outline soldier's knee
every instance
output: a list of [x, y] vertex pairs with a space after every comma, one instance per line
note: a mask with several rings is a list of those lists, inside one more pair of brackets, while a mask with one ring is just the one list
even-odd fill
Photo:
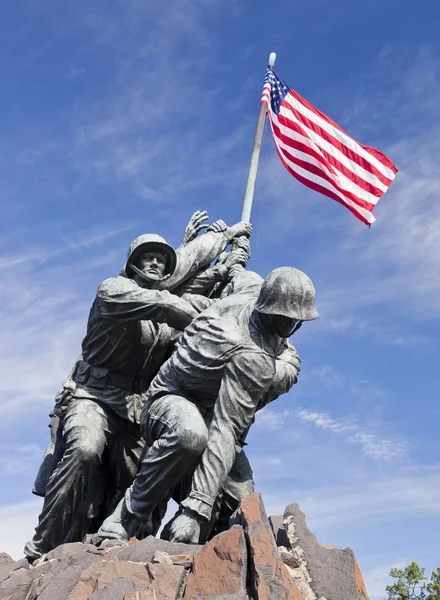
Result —
[[84, 444], [72, 449], [72, 457], [74, 461], [78, 466], [88, 468], [96, 466], [101, 462], [101, 455], [99, 449], [92, 444]]
[[182, 427], [178, 433], [179, 445], [180, 449], [191, 457], [199, 458], [204, 451], [208, 442], [208, 431], [206, 426], [200, 426], [191, 428]]

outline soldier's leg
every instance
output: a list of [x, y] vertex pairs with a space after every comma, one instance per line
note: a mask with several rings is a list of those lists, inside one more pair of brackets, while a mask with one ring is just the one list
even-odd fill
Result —
[[128, 516], [142, 522], [151, 521], [154, 510], [169, 498], [172, 489], [192, 473], [207, 444], [208, 433], [203, 416], [195, 405], [183, 397], [175, 395], [166, 395], [155, 401], [143, 414], [142, 432], [147, 444], [141, 460], [138, 473], [121, 506], [105, 521], [100, 529], [99, 534], [105, 537], [130, 537], [132, 525]]
[[141, 434], [140, 425], [115, 415], [114, 417], [115, 421], [114, 426], [116, 433], [109, 442], [107, 453], [111, 478], [107, 501], [107, 516], [112, 513], [121, 499], [124, 495], [126, 490], [133, 482], [137, 472], [143, 450], [145, 446], [145, 441]]
[[[118, 421], [115, 425], [116, 435], [110, 439], [108, 450], [108, 458], [111, 477], [106, 491], [107, 499], [104, 513], [98, 526], [101, 533], [105, 532], [108, 537], [115, 528], [101, 528], [103, 522], [117, 509], [127, 490], [134, 481], [145, 446], [145, 441], [141, 434], [140, 425], [116, 416]], [[155, 535], [159, 529], [163, 518], [166, 512], [167, 499], [156, 507], [148, 523], [143, 523], [135, 532], [137, 538], [142, 539], [148, 535]], [[120, 526], [119, 522], [114, 532], [118, 538], [118, 534]]]
[[237, 453], [234, 464], [227, 478], [219, 501], [217, 510], [215, 516], [213, 510], [213, 517], [210, 522], [211, 530], [208, 535], [208, 539], [221, 532], [229, 529], [229, 522], [232, 515], [238, 508], [243, 497], [254, 492], [253, 472], [245, 452], [242, 450]]
[[81, 540], [87, 529], [90, 518], [89, 510], [96, 491], [93, 486], [96, 482], [96, 473], [99, 467], [109, 433], [107, 412], [105, 408], [92, 400], [76, 399], [71, 402], [64, 418], [64, 433], [65, 451], [62, 458], [47, 484], [45, 500], [33, 540], [26, 545], [25, 554], [32, 560], [63, 543]]
[[208, 431], [203, 417], [196, 405], [181, 396], [173, 395], [165, 395], [154, 402], [148, 410], [142, 425], [143, 432], [148, 448], [142, 459], [138, 473], [131, 488], [129, 511], [141, 520], [143, 516], [149, 514], [162, 499], [168, 497], [170, 490], [192, 473], [207, 444], [208, 438]]

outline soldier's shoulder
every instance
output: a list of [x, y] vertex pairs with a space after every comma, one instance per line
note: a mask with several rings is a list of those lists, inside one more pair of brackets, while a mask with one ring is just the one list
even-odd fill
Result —
[[98, 294], [103, 293], [109, 293], [116, 292], [122, 289], [126, 289], [136, 284], [130, 279], [122, 276], [118, 276], [106, 279], [99, 285], [98, 290]]

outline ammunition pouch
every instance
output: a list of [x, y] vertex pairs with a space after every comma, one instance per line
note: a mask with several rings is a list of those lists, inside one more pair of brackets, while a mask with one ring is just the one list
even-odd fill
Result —
[[74, 377], [74, 382], [99, 389], [104, 389], [108, 386], [117, 387], [135, 393], [140, 393], [145, 392], [151, 381], [145, 378], [134, 376], [128, 376], [113, 372], [103, 367], [96, 367], [83, 360], [78, 361]]

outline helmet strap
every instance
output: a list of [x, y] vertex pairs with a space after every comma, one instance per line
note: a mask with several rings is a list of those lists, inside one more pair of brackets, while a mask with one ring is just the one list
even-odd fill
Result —
[[133, 272], [145, 282], [149, 284], [150, 286], [154, 286], [154, 284], [158, 284], [163, 282], [170, 278], [171, 274], [168, 274], [161, 279], [160, 280], [152, 279], [147, 275], [140, 269], [132, 263], [131, 262], [128, 266], [129, 269], [132, 269]]
[[303, 322], [302, 321], [298, 321], [295, 325], [290, 334], [289, 337], [291, 336], [297, 331], [301, 328]]

